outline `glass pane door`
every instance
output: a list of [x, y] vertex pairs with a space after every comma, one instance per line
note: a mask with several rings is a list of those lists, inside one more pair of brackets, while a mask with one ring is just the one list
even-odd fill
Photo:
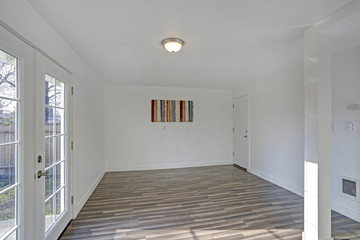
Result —
[[45, 76], [45, 106], [44, 110], [45, 126], [44, 132], [45, 136], [45, 171], [47, 174], [45, 177], [45, 233], [55, 224], [65, 210], [65, 178], [66, 152], [67, 131], [65, 121], [67, 113], [66, 114], [65, 95], [65, 84], [61, 81], [47, 74]]
[[69, 132], [70, 120], [69, 102], [70, 76], [60, 68], [41, 54], [36, 54], [37, 75], [36, 86], [37, 93], [36, 102], [36, 126], [37, 138], [36, 145], [38, 158], [36, 166], [37, 175], [36, 186], [37, 190], [36, 202], [37, 240], [51, 239], [57, 239], [72, 218], [72, 214], [70, 200], [70, 182], [71, 171], [69, 159]]
[[20, 101], [18, 94], [18, 62], [17, 58], [1, 50], [0, 51], [0, 239], [17, 239], [18, 222], [18, 188], [19, 184], [18, 179], [18, 156], [19, 144], [18, 123], [19, 121], [18, 116]]

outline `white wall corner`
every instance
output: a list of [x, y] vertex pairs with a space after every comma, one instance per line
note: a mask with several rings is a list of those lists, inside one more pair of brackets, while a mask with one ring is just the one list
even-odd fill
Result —
[[75, 219], [87, 201], [93, 192], [96, 188], [103, 177], [105, 173], [105, 170], [104, 170], [100, 172], [100, 173], [84, 196], [78, 201], [77, 202], [75, 197], [74, 208], [73, 219]]
[[250, 87], [250, 85], [245, 85], [243, 86], [233, 90], [233, 98], [241, 97], [242, 96], [249, 95]]
[[341, 214], [358, 222], [360, 222], [360, 211], [348, 207], [335, 201], [332, 201], [332, 210], [333, 210]]
[[248, 172], [253, 174], [269, 182], [281, 187], [298, 195], [302, 197], [304, 196], [304, 190], [298, 187], [288, 183], [287, 182], [274, 177], [257, 170], [253, 169], [248, 169]]

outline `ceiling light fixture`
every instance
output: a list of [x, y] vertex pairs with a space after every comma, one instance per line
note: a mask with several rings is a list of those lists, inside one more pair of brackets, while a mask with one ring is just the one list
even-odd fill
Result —
[[176, 38], [166, 38], [161, 42], [165, 49], [169, 52], [177, 52], [181, 49], [184, 44], [184, 41], [180, 39]]

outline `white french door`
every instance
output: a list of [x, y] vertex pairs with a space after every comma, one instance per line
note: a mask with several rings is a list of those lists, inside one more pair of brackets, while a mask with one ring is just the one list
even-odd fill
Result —
[[33, 110], [35, 101], [34, 92], [34, 74], [35, 70], [34, 55], [34, 50], [22, 41], [9, 32], [0, 25], [0, 239], [13, 240], [21, 239], [26, 239], [25, 232], [31, 236], [34, 232], [34, 200], [35, 196], [34, 191], [34, 172], [35, 166], [32, 158], [34, 155], [34, 119], [35, 115]]
[[50, 240], [57, 239], [72, 217], [72, 209], [70, 204], [71, 182], [71, 173], [69, 144], [72, 137], [70, 133], [72, 132], [70, 86], [70, 75], [59, 67], [40, 54], [38, 54], [34, 48], [0, 25], [0, 240]]
[[37, 155], [36, 168], [36, 221], [38, 226], [36, 228], [36, 240], [49, 239], [57, 239], [72, 217], [70, 182], [71, 171], [70, 162], [70, 138], [69, 133], [71, 128], [70, 91], [70, 75], [55, 64], [40, 54], [36, 52], [36, 151]]
[[18, 206], [20, 202], [19, 192], [20, 180], [19, 176], [21, 163], [20, 162], [19, 152], [21, 137], [19, 133], [20, 128], [19, 123], [21, 121], [20, 116], [20, 109], [21, 107], [19, 89], [20, 91], [18, 74], [19, 70], [19, 57], [18, 57], [5, 51], [8, 49], [0, 48], [0, 238], [11, 239], [16, 239], [18, 234], [19, 222], [19, 208]]

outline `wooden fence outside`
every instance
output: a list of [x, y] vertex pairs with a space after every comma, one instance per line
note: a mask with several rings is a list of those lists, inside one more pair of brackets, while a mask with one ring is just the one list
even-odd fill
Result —
[[[15, 174], [15, 160], [16, 148], [14, 144], [8, 144], [10, 145], [0, 146], [0, 180], [9, 177], [13, 174]], [[0, 125], [0, 143], [7, 143], [15, 141], [15, 124], [7, 125]], [[47, 140], [49, 141], [45, 141], [46, 147], [45, 146], [46, 151], [45, 156], [52, 156], [54, 150], [52, 144], [51, 139]], [[47, 125], [45, 129], [45, 135], [52, 134], [53, 125]], [[56, 148], [60, 148], [60, 143], [57, 143]]]

